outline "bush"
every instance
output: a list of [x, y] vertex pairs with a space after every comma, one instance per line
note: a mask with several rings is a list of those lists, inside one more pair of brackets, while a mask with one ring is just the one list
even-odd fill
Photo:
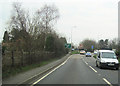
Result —
[[120, 56], [120, 50], [116, 50], [116, 52], [115, 52], [117, 56]]
[[2, 55], [5, 55], [6, 46], [2, 46]]
[[96, 59], [97, 57], [97, 55], [92, 56]]

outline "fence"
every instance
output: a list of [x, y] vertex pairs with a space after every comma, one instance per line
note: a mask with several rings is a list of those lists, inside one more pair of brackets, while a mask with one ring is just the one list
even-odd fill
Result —
[[52, 52], [39, 51], [37, 52], [29, 52], [31, 53], [27, 52], [23, 52], [23, 53], [16, 51], [13, 52], [13, 59], [11, 58], [12, 56], [12, 52], [8, 51], [6, 51], [4, 55], [2, 57], [2, 66], [4, 67], [8, 66], [12, 66], [13, 61], [14, 59], [14, 66], [19, 66], [23, 65], [21, 66], [28, 65], [34, 63], [40, 63], [41, 61], [48, 60], [55, 57], [55, 54]]

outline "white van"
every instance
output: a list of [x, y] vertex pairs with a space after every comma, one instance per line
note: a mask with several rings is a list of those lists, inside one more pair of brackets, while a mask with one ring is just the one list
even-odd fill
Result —
[[116, 55], [115, 55], [114, 51], [110, 50], [99, 50], [97, 54], [96, 65], [97, 67], [101, 68], [105, 67], [109, 67], [116, 68], [118, 71], [119, 67], [119, 62]]

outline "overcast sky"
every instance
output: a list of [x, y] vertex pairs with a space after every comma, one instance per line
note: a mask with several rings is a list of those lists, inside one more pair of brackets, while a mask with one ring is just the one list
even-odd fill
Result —
[[[78, 45], [80, 42], [86, 38], [97, 40], [102, 39], [106, 39], [106, 38], [110, 39], [117, 38], [118, 36], [118, 1], [120, 0], [19, 0], [22, 4], [23, 8], [30, 11], [32, 15], [36, 10], [41, 8], [44, 4], [52, 4], [56, 5], [59, 10], [60, 14], [60, 17], [55, 27], [56, 27], [56, 31], [61, 35], [59, 36], [64, 36], [66, 37], [68, 42], [70, 42], [71, 38], [71, 31], [72, 33], [72, 41], [73, 43]], [[0, 41], [2, 40], [6, 25], [7, 21], [9, 21], [11, 15], [12, 5], [13, 1], [14, 2], [18, 0], [2, 0], [0, 2]]]

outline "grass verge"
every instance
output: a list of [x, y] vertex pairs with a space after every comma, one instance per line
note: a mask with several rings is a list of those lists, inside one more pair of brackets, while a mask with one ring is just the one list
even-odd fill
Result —
[[120, 64], [120, 56], [118, 59], [118, 60]]
[[56, 59], [52, 59], [45, 61], [35, 64], [28, 65], [21, 67], [9, 67], [5, 68], [3, 72], [2, 73], [2, 78], [4, 79], [17, 74], [20, 73], [33, 69], [39, 67], [43, 66], [56, 60], [61, 59], [59, 58], [54, 58]]
[[80, 54], [79, 51], [75, 50], [70, 53], [72, 54]]
[[96, 60], [97, 56], [97, 55], [93, 55], [93, 56]]

